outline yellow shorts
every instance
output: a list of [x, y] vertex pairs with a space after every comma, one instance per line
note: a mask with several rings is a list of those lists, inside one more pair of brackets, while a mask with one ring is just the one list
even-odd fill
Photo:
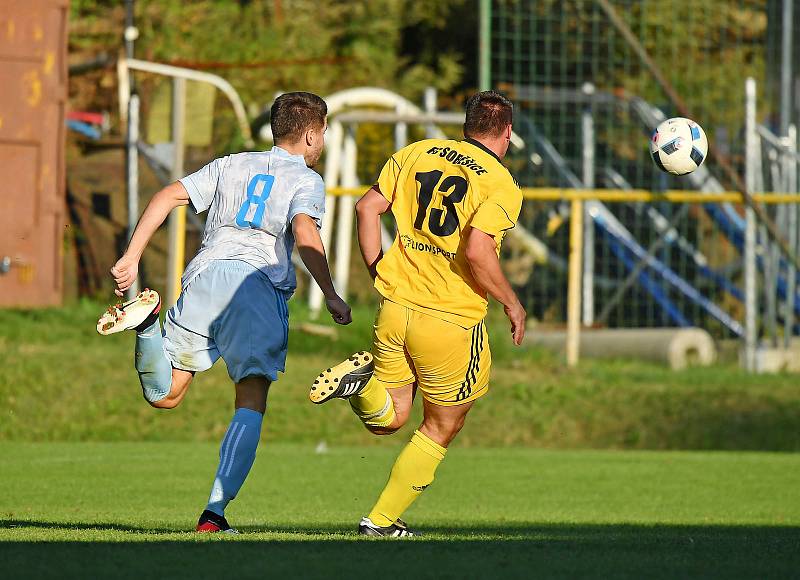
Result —
[[472, 401], [482, 396], [488, 391], [491, 357], [487, 332], [483, 322], [467, 329], [450, 322], [416, 311], [388, 300], [383, 300], [375, 321], [372, 353], [374, 357], [375, 377], [390, 389], [416, 382], [425, 399], [439, 405], [448, 406], [461, 404]]

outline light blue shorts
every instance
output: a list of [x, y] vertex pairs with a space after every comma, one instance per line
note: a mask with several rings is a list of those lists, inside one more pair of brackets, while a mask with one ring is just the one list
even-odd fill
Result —
[[193, 278], [182, 292], [177, 302], [166, 314], [164, 329], [165, 350], [174, 367], [190, 371], [205, 371], [221, 357], [225, 360], [230, 378], [237, 383], [247, 376], [261, 376], [273, 381], [277, 380], [277, 373], [285, 371], [288, 337], [288, 321], [287, 294], [274, 288], [267, 276], [249, 264], [238, 260], [215, 260]]

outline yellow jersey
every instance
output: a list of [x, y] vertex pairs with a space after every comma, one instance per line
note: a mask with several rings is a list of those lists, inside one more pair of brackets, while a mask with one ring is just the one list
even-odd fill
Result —
[[378, 263], [375, 287], [382, 296], [389, 300], [469, 329], [486, 316], [487, 302], [486, 292], [475, 281], [465, 256], [466, 233], [473, 227], [493, 236], [497, 243], [498, 256], [504, 233], [515, 226], [521, 209], [522, 197], [520, 187], [494, 153], [477, 141], [469, 139], [463, 141], [431, 139], [413, 143], [394, 154], [383, 167], [376, 185], [389, 202], [397, 225], [397, 236], [391, 248]]

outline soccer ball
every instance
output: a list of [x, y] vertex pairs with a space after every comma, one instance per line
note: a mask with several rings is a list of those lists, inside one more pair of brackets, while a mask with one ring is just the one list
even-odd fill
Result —
[[708, 149], [708, 144], [706, 136], [702, 128], [692, 120], [685, 118], [678, 117], [669, 119], [659, 124], [654, 133], [650, 142], [650, 150], [653, 161], [661, 170], [674, 175], [685, 175], [694, 171], [702, 164], [706, 157]]

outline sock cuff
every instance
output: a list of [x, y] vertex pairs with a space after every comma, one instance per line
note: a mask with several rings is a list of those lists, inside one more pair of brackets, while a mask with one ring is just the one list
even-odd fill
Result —
[[145, 328], [141, 330], [136, 331], [137, 335], [143, 338], [149, 338], [153, 337], [157, 333], [162, 335], [162, 328], [161, 330], [160, 320], [157, 315], [155, 320], [149, 325]]
[[260, 424], [263, 419], [263, 414], [257, 411], [251, 409], [245, 408], [239, 408], [238, 410], [237, 408], [233, 417], [233, 421], [240, 421], [244, 423], [251, 424], [256, 422]]
[[378, 419], [386, 415], [393, 407], [393, 401], [390, 394], [387, 391], [386, 396], [386, 402], [382, 408], [373, 413], [366, 413], [361, 416], [362, 420], [366, 422], [372, 420]]
[[380, 427], [382, 428], [387, 427], [393, 423], [396, 417], [396, 414], [393, 407], [388, 410], [388, 412], [380, 416], [367, 420], [363, 420], [364, 424], [370, 427]]
[[430, 456], [440, 461], [444, 459], [447, 449], [438, 444], [417, 429], [411, 439], [411, 443]]

